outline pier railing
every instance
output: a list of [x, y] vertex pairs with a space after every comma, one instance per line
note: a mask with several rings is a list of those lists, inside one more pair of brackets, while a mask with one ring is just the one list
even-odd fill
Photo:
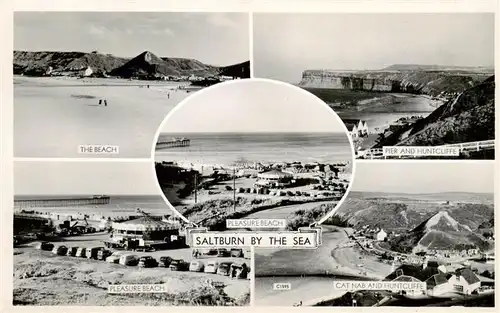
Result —
[[[495, 149], [495, 140], [486, 140], [482, 141], [470, 142], [463, 143], [451, 144], [436, 146], [435, 147], [447, 148], [458, 147], [459, 149], [460, 153], [465, 152], [476, 152]], [[383, 155], [383, 148], [373, 148], [375, 149], [362, 150], [358, 152], [358, 157], [365, 159], [384, 159], [388, 157]], [[404, 157], [389, 157], [392, 158], [408, 158], [412, 156], [406, 156]]]
[[188, 139], [183, 139], [181, 140], [174, 140], [157, 142], [156, 147], [156, 149], [172, 148], [179, 147], [186, 147], [190, 146], [190, 140]]

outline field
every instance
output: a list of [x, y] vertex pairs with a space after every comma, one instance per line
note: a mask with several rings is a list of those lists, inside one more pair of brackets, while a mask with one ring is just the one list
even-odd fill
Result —
[[[19, 157], [88, 157], [78, 153], [78, 145], [110, 145], [119, 146], [120, 155], [105, 155], [109, 157], [128, 157], [143, 158], [150, 157], [156, 131], [166, 114], [183, 99], [189, 95], [188, 91], [174, 90], [178, 85], [169, 82], [151, 84], [150, 88], [145, 87], [148, 82], [131, 81], [112, 79], [41, 78], [14, 77], [14, 156]], [[99, 105], [99, 100], [107, 100], [107, 106]]]
[[[117, 264], [111, 264], [106, 262], [66, 256], [55, 256], [51, 252], [36, 250], [31, 244], [14, 250], [14, 304], [25, 305], [177, 305], [247, 305], [249, 300], [249, 281], [244, 279], [232, 279], [228, 277], [213, 274], [189, 272], [177, 272], [162, 268], [149, 268], [127, 267]], [[109, 284], [166, 284], [167, 292], [159, 294], [127, 294], [115, 295], [106, 293]], [[102, 234], [95, 234], [64, 238], [68, 247], [74, 246], [85, 247], [98, 245], [106, 236]], [[149, 252], [137, 252], [133, 254], [152, 256], [158, 260], [160, 256], [169, 256], [173, 258], [181, 258], [187, 261], [192, 260], [191, 249], [172, 250]], [[251, 260], [239, 258], [218, 258], [218, 261], [237, 261], [249, 264]], [[211, 258], [201, 258], [203, 263]]]

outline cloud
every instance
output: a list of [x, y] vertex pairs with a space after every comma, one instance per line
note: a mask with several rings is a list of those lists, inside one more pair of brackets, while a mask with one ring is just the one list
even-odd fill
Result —
[[93, 35], [97, 35], [101, 36], [106, 34], [106, 29], [103, 27], [96, 25], [91, 24], [89, 29], [89, 33]]
[[241, 24], [235, 21], [236, 20], [231, 19], [229, 14], [219, 13], [211, 13], [207, 15], [207, 19], [208, 23], [215, 26], [233, 28], [237, 27]]

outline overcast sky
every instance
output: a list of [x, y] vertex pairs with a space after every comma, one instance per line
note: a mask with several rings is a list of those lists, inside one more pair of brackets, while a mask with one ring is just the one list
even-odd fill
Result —
[[325, 69], [346, 70], [381, 69], [393, 64], [411, 64], [473, 66], [494, 66], [494, 15], [490, 13], [452, 13], [440, 14], [432, 13], [411, 14], [405, 13], [389, 14], [271, 14], [260, 13], [254, 15], [253, 21], [254, 29], [254, 77], [260, 77], [278, 79], [292, 83], [298, 83], [304, 69]]
[[148, 13], [136, 12], [130, 13], [110, 12], [16, 12], [14, 18], [14, 50], [44, 51], [75, 51], [90, 52], [94, 50], [124, 57], [134, 57], [144, 51], [149, 51], [160, 57], [176, 57], [193, 58], [207, 64], [218, 65], [228, 65], [249, 60], [249, 36], [248, 13]]
[[63, 162], [53, 161], [55, 162], [14, 162], [14, 195], [92, 195], [97, 194], [120, 195], [159, 195], [159, 190], [156, 184], [156, 179], [152, 164], [147, 162]]
[[219, 84], [214, 87], [200, 91], [177, 106], [171, 111], [163, 125], [162, 132], [174, 133], [203, 132], [345, 132], [345, 126], [332, 110], [321, 100], [297, 87], [268, 81], [259, 81], [241, 80], [230, 83]]
[[494, 164], [491, 162], [469, 162], [449, 163], [437, 161], [437, 162], [414, 163], [410, 162], [381, 162], [373, 163], [357, 162], [352, 189], [354, 191], [378, 192], [401, 193], [425, 193], [458, 192], [494, 193]]

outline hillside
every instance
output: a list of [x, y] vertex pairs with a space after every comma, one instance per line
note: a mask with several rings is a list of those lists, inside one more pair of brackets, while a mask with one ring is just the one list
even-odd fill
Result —
[[390, 239], [390, 245], [393, 250], [405, 252], [430, 249], [443, 250], [456, 249], [479, 248], [483, 249], [488, 248], [489, 244], [477, 234], [473, 233], [469, 227], [458, 222], [446, 211], [439, 211], [409, 232], [400, 236]]
[[447, 67], [432, 65], [403, 65], [399, 64], [390, 66], [382, 70], [364, 71], [304, 70], [299, 86], [305, 88], [316, 88], [341, 89], [362, 91], [389, 92], [400, 92], [431, 95], [432, 96], [444, 96], [459, 93], [477, 84], [493, 74], [494, 69], [479, 68]]
[[110, 75], [127, 78], [134, 77], [159, 75], [172, 76], [176, 76], [193, 74], [206, 75], [212, 75], [218, 72], [216, 68], [202, 63], [196, 60], [191, 59], [171, 58], [161, 58], [148, 51], [146, 51], [111, 71]]
[[420, 224], [441, 211], [445, 211], [455, 220], [472, 230], [477, 230], [482, 223], [490, 221], [493, 211], [493, 204], [469, 203], [462, 202], [449, 204], [443, 201], [423, 200], [412, 198], [408, 194], [406, 198], [396, 197], [395, 199], [387, 198], [356, 198], [350, 193], [348, 199], [342, 203], [336, 214], [344, 220], [358, 228], [364, 225], [377, 226], [387, 230], [404, 231], [416, 228]]
[[400, 193], [378, 192], [354, 191], [350, 191], [349, 197], [355, 199], [377, 199], [375, 198], [394, 199], [398, 198], [402, 200], [406, 199], [410, 199], [414, 201], [442, 201], [474, 203], [487, 203], [489, 204], [494, 202], [494, 195], [490, 193], [457, 192], [426, 193]]
[[56, 52], [44, 51], [40, 52], [18, 51], [14, 51], [13, 60], [14, 74], [19, 74], [32, 75], [36, 76], [45, 74], [50, 66], [56, 72], [74, 72], [86, 69], [89, 65], [95, 71], [108, 72], [126, 63], [127, 59], [98, 53], [70, 52]]
[[219, 71], [220, 75], [244, 78], [250, 78], [250, 61], [245, 61], [247, 62], [244, 62], [228, 66], [220, 68]]
[[453, 66], [433, 65], [411, 64], [394, 64], [382, 69], [382, 71], [445, 71], [468, 72], [489, 73], [493, 72], [493, 67], [483, 67], [461, 66]]
[[179, 58], [159, 57], [148, 51], [146, 51], [133, 58], [122, 58], [107, 54], [78, 52], [40, 52], [14, 51], [13, 62], [14, 74], [20, 75], [45, 76], [51, 68], [52, 73], [57, 73], [63, 75], [76, 75], [81, 71], [89, 67], [96, 73], [104, 73], [119, 77], [126, 78], [136, 77], [143, 78], [147, 77], [152, 78], [164, 76], [188, 76], [193, 75], [202, 76], [223, 75], [232, 76], [240, 78], [248, 78], [250, 65], [249, 61], [232, 65], [219, 67], [205, 64], [197, 60], [185, 58]]
[[[429, 145], [437, 145], [488, 140], [495, 138], [495, 132], [494, 128], [495, 122], [495, 89], [494, 76], [458, 95], [455, 99], [451, 100], [437, 108], [430, 115], [407, 128], [401, 129], [395, 134], [408, 133], [406, 139], [399, 136], [389, 140], [396, 140], [395, 144], [408, 146]], [[386, 141], [383, 145], [388, 145]]]

